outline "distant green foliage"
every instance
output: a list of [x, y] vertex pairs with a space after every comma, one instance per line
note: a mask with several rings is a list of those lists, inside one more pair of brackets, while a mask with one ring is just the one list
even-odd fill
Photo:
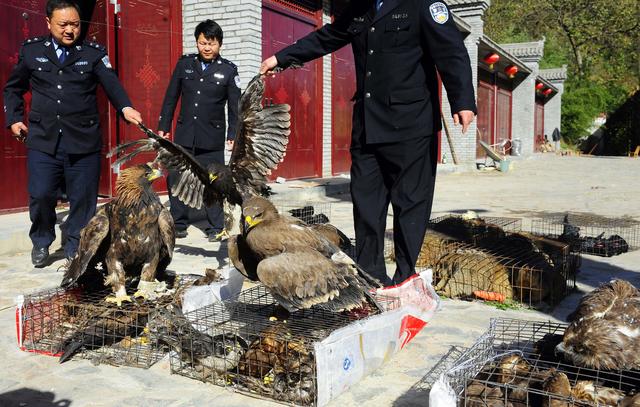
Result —
[[[530, 41], [546, 38], [544, 56], [540, 63], [541, 68], [560, 67], [563, 63], [568, 65], [569, 75], [563, 96], [562, 133], [568, 142], [574, 143], [581, 137], [586, 136], [594, 118], [602, 112], [613, 113], [640, 87], [640, 6], [638, 0], [618, 0], [614, 2], [602, 0], [493, 0], [485, 18], [485, 33], [500, 43]], [[615, 144], [617, 153], [623, 153], [620, 146], [631, 143], [628, 132], [618, 127], [607, 141]]]

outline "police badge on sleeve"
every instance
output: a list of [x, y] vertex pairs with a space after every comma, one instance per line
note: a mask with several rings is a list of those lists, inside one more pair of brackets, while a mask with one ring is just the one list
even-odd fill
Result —
[[109, 59], [107, 55], [105, 55], [102, 59], [103, 64], [108, 68], [111, 69], [112, 67], [110, 63]]
[[441, 2], [436, 2], [431, 4], [429, 8], [430, 13], [434, 21], [439, 24], [443, 24], [447, 22], [449, 18], [449, 13], [447, 8], [445, 4]]

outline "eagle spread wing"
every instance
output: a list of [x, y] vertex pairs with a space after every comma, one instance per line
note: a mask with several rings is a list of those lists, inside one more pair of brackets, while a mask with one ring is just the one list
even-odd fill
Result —
[[221, 192], [212, 187], [208, 172], [193, 156], [182, 147], [158, 135], [140, 123], [139, 128], [150, 138], [132, 141], [118, 146], [108, 153], [107, 157], [115, 156], [136, 145], [136, 148], [117, 159], [112, 166], [118, 167], [143, 152], [156, 151], [156, 161], [163, 167], [180, 173], [180, 178], [171, 188], [171, 193], [187, 205], [199, 209], [205, 206], [209, 206], [222, 200]]
[[286, 104], [279, 104], [262, 106], [262, 99], [265, 87], [263, 75], [256, 75], [249, 83], [239, 102], [239, 126], [229, 166], [236, 181], [244, 183], [240, 187], [242, 195], [266, 195], [268, 189], [266, 185], [267, 178], [283, 159], [285, 155], [290, 133], [290, 106]]
[[[110, 225], [107, 211], [109, 203], [99, 208], [96, 214], [83, 229], [81, 233], [80, 242], [77, 256], [72, 261], [65, 273], [60, 287], [69, 287], [78, 281], [83, 275], [92, 261], [100, 248], [106, 240], [106, 245], [108, 245]], [[103, 261], [104, 258], [95, 260]]]

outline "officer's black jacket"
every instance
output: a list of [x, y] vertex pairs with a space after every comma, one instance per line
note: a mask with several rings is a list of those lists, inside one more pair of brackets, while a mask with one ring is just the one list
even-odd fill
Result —
[[189, 54], [183, 56], [177, 63], [163, 101], [158, 129], [165, 132], [170, 131], [177, 100], [181, 97], [181, 106], [174, 137], [174, 141], [179, 145], [189, 148], [193, 147], [209, 150], [223, 150], [225, 141], [225, 128], [224, 106], [228, 100], [228, 116], [229, 120], [226, 138], [233, 141], [235, 137], [240, 91], [237, 67], [231, 62], [219, 56], [212, 63], [204, 72], [197, 54]]
[[18, 61], [8, 80], [4, 89], [5, 121], [7, 128], [18, 121], [23, 121], [24, 109], [23, 96], [30, 88], [32, 92], [31, 109], [29, 115], [27, 147], [51, 154], [55, 152], [56, 145], [61, 131], [65, 140], [65, 152], [75, 154], [99, 151], [102, 145], [96, 96], [96, 86], [100, 83], [111, 101], [119, 112], [125, 107], [132, 105], [110, 64], [104, 47], [97, 44], [88, 42], [70, 47], [64, 63], [60, 63], [50, 36], [27, 39], [21, 48]]
[[[376, 143], [400, 141], [423, 135], [433, 134], [441, 128], [439, 98], [436, 67], [445, 86], [452, 111], [469, 110], [476, 112], [470, 60], [461, 35], [454, 23], [448, 7], [440, 1], [426, 0], [385, 0], [381, 9], [375, 13], [375, 0], [351, 1], [341, 16], [331, 23], [297, 41], [276, 54], [279, 66], [287, 67], [293, 63], [305, 62], [335, 51], [351, 42], [355, 61], [357, 86], [354, 101], [364, 103], [364, 128], [367, 142]], [[361, 131], [362, 121], [354, 116], [354, 133]]]

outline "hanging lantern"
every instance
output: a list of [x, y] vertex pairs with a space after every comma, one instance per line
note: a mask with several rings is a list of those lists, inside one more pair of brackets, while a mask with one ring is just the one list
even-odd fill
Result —
[[541, 82], [537, 82], [535, 86], [535, 89], [539, 91], [540, 91], [544, 88], [544, 84]]
[[518, 67], [514, 65], [507, 65], [509, 66], [505, 67], [504, 71], [509, 77], [510, 78], [514, 78], [515, 74], [518, 72]]
[[489, 69], [493, 71], [494, 64], [498, 62], [500, 60], [500, 56], [496, 53], [493, 52], [486, 55], [483, 60], [485, 63], [489, 65]]
[[545, 96], [547, 96], [553, 92], [554, 91], [550, 88], [545, 89], [542, 93]]

